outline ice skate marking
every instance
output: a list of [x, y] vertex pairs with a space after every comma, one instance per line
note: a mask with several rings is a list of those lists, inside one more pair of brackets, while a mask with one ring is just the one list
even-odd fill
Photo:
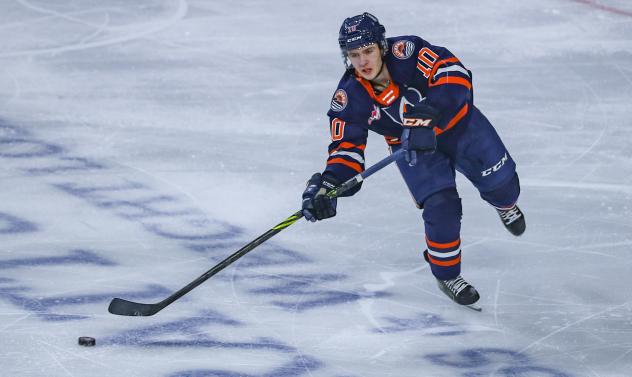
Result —
[[183, 19], [186, 15], [188, 11], [188, 3], [184, 0], [179, 0], [177, 8], [173, 15], [164, 20], [151, 23], [143, 29], [139, 28], [140, 29], [122, 36], [89, 43], [75, 43], [64, 46], [57, 47], [16, 51], [0, 53], [0, 57], [12, 57], [28, 55], [51, 54], [56, 54], [65, 52], [83, 50], [91, 48], [102, 47], [126, 42], [144, 37], [161, 31], [169, 27]]
[[623, 77], [630, 85], [631, 87], [632, 85], [632, 78], [629, 77], [621, 67], [620, 65], [615, 62], [612, 63], [612, 64]]
[[501, 280], [499, 279], [498, 278], [495, 291], [494, 296], [493, 310], [494, 320], [496, 328], [500, 327], [499, 326], [498, 317], [498, 304], [500, 292], [500, 286]]
[[[601, 129], [598, 135], [589, 146], [585, 148], [583, 152], [573, 159], [566, 163], [548, 171], [548, 174], [545, 174], [546, 177], [555, 177], [562, 171], [573, 165], [582, 159], [596, 147], [601, 141], [609, 128], [610, 128], [611, 122], [603, 122], [606, 124]], [[599, 113], [601, 113], [601, 119], [608, 119], [608, 113], [604, 110], [603, 101], [601, 98], [583, 76], [578, 75], [580, 80], [588, 90], [594, 100], [594, 106]], [[585, 122], [583, 115], [581, 118], [580, 125], [586, 130], [594, 128], [594, 126]]]
[[[13, 326], [21, 321], [30, 317], [34, 314], [30, 313], [28, 314], [26, 314], [14, 320], [0, 328], [0, 333], [4, 332], [11, 328]], [[1, 314], [5, 315], [8, 313], [3, 313]]]
[[534, 346], [541, 343], [547, 339], [551, 337], [568, 329], [569, 328], [598, 316], [620, 308], [629, 304], [627, 302], [622, 304], [614, 306], [608, 308], [580, 319], [553, 331], [547, 335], [538, 339], [525, 347], [517, 353], [522, 354]]
[[[62, 13], [52, 10], [40, 7], [34, 5], [25, 0], [16, 0], [19, 4], [28, 9], [36, 12], [44, 14], [49, 15], [50, 18], [59, 18], [86, 26], [91, 27], [97, 27], [97, 25], [91, 23], [79, 18], [73, 17], [73, 13]], [[92, 11], [84, 11], [82, 12], [75, 12], [78, 13], [95, 13]]]
[[102, 25], [94, 26], [97, 28], [92, 33], [82, 38], [79, 43], [83, 45], [87, 43], [91, 40], [97, 37], [105, 31], [110, 23], [110, 17], [109, 13], [105, 13], [104, 20], [101, 24]]
[[628, 185], [600, 183], [596, 183], [576, 182], [542, 179], [526, 179], [521, 181], [521, 185], [528, 187], [555, 188], [562, 188], [584, 190], [605, 191], [603, 192], [621, 193], [632, 194], [632, 186]]
[[395, 286], [395, 280], [406, 276], [413, 275], [428, 267], [424, 264], [414, 268], [410, 270], [393, 272], [379, 272], [380, 277], [383, 281], [383, 283], [367, 284], [362, 285], [367, 291], [372, 292], [376, 292], [383, 291], [391, 287]]

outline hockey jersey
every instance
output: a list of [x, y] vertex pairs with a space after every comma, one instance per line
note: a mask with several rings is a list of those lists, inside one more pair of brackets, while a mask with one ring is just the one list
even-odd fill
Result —
[[338, 181], [343, 182], [364, 170], [364, 153], [369, 129], [384, 136], [388, 144], [399, 144], [402, 131], [402, 115], [405, 104], [413, 105], [423, 102], [438, 109], [442, 115], [439, 125], [434, 129], [439, 138], [443, 132], [468, 120], [473, 100], [471, 74], [451, 52], [445, 48], [432, 45], [418, 36], [400, 36], [387, 39], [389, 48], [383, 60], [391, 76], [389, 86], [377, 95], [368, 81], [356, 76], [352, 69], [345, 72], [333, 96], [328, 114], [330, 122], [331, 142], [328, 148], [329, 155], [324, 173], [333, 176]]

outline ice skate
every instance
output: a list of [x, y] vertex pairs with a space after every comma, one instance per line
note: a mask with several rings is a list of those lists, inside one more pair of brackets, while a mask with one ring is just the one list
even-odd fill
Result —
[[438, 285], [441, 291], [447, 295], [451, 299], [458, 304], [466, 306], [471, 309], [478, 311], [482, 311], [480, 307], [473, 305], [475, 303], [479, 300], [480, 296], [475, 288], [460, 276], [457, 277], [449, 280], [441, 280], [437, 279]]
[[498, 213], [503, 224], [508, 231], [515, 236], [519, 236], [523, 234], [526, 229], [526, 223], [524, 215], [517, 205], [514, 205], [510, 208], [506, 208], [504, 209], [495, 207]]

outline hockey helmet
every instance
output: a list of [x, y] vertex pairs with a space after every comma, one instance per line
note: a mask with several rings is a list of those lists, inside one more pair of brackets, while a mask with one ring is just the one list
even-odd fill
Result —
[[339, 36], [338, 40], [344, 62], [347, 69], [351, 69], [351, 64], [347, 56], [348, 51], [351, 50], [364, 47], [371, 44], [376, 43], [381, 50], [384, 56], [388, 50], [388, 44], [385, 35], [385, 27], [380, 23], [376, 17], [366, 11], [363, 14], [347, 18], [344, 20], [339, 32]]

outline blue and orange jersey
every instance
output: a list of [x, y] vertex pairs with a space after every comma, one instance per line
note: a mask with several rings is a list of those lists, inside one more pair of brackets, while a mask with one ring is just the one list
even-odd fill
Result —
[[377, 95], [368, 81], [357, 76], [350, 70], [344, 74], [333, 96], [328, 114], [330, 122], [331, 140], [325, 173], [332, 175], [342, 182], [364, 170], [364, 154], [369, 130], [384, 136], [388, 144], [398, 144], [402, 131], [402, 113], [406, 104], [414, 105], [423, 102], [438, 109], [442, 115], [439, 125], [434, 129], [438, 137], [445, 131], [467, 121], [473, 104], [471, 72], [446, 48], [432, 45], [418, 36], [400, 36], [387, 39], [389, 48], [383, 59], [391, 77], [389, 86]]

